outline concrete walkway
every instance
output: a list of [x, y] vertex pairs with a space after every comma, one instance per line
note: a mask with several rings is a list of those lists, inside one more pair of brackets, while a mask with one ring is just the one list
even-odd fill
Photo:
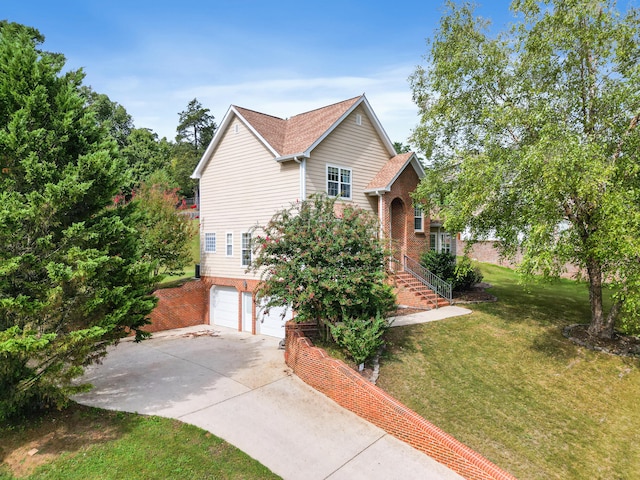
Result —
[[383, 479], [460, 480], [461, 476], [345, 409], [310, 387], [293, 375], [284, 362], [282, 350], [278, 350], [278, 338], [255, 336], [218, 327], [201, 326], [156, 333], [153, 338], [138, 344], [126, 340], [110, 351], [102, 364], [89, 367], [82, 380], [94, 385], [94, 390], [74, 398], [80, 403], [103, 408], [171, 417], [203, 428], [231, 443], [286, 479]]
[[390, 318], [391, 327], [403, 326], [431, 322], [469, 314], [473, 312], [468, 309], [453, 305], [430, 310]]

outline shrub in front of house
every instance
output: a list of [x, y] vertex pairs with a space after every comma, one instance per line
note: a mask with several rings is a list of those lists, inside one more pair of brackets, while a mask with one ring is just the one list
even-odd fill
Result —
[[468, 290], [475, 284], [481, 282], [483, 277], [478, 267], [474, 265], [468, 257], [464, 256], [457, 258], [453, 254], [444, 252], [440, 253], [433, 251], [426, 251], [421, 255], [420, 262], [422, 266], [447, 282], [451, 283], [453, 291], [464, 291]]

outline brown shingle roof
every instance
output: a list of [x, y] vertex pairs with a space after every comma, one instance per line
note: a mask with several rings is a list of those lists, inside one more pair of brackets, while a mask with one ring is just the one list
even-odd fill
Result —
[[304, 152], [317, 140], [346, 112], [362, 97], [354, 97], [354, 98], [294, 116], [286, 120], [236, 106], [234, 107], [246, 120], [280, 156], [286, 156]]
[[387, 162], [366, 187], [364, 191], [382, 190], [388, 188], [393, 180], [401, 171], [413, 154], [412, 152], [397, 155], [393, 157]]

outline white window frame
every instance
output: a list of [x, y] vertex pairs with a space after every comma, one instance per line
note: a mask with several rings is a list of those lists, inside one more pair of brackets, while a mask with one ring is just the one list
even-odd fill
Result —
[[233, 233], [228, 231], [225, 235], [225, 253], [227, 257], [229, 257], [233, 256]]
[[[414, 209], [414, 230], [417, 232], [423, 233], [424, 231], [424, 212], [421, 206], [415, 204]], [[419, 220], [419, 227], [417, 228], [416, 229], [417, 223]]]
[[444, 230], [440, 227], [432, 228], [430, 234], [430, 250], [439, 253], [454, 253], [454, 244], [455, 240], [454, 235]]
[[216, 253], [216, 234], [213, 232], [205, 232], [205, 243], [204, 252], [207, 253]]
[[[353, 196], [353, 173], [352, 169], [335, 165], [327, 164], [325, 172], [326, 186], [327, 195], [334, 198], [337, 197], [347, 200], [351, 200]], [[329, 179], [329, 173], [330, 169], [337, 169], [338, 178], [337, 181]], [[337, 195], [331, 195], [329, 185], [331, 183], [337, 184]], [[349, 178], [349, 182], [343, 182], [343, 172], [348, 172]], [[343, 195], [343, 186], [347, 186], [348, 184], [349, 190], [349, 195], [347, 196]]]
[[[242, 232], [241, 237], [241, 266], [246, 267], [250, 266], [252, 262], [252, 237], [251, 232]], [[248, 252], [248, 262], [245, 262], [245, 259]], [[248, 244], [244, 241], [248, 238]]]

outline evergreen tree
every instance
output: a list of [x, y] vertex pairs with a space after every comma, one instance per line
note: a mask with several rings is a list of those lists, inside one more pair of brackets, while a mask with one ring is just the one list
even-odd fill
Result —
[[140, 330], [155, 303], [151, 294], [151, 266], [142, 262], [139, 239], [134, 222], [135, 205], [115, 206], [112, 200], [124, 182], [125, 162], [118, 157], [116, 142], [88, 107], [82, 91], [83, 71], [62, 72], [65, 61], [63, 56], [42, 51], [37, 47], [44, 39], [35, 30], [5, 21], [0, 27], [0, 219], [0, 419], [34, 408], [63, 404], [69, 395], [84, 388], [71, 385], [71, 380], [82, 373], [82, 367], [104, 355], [106, 347], [133, 332], [138, 340], [146, 335]]

